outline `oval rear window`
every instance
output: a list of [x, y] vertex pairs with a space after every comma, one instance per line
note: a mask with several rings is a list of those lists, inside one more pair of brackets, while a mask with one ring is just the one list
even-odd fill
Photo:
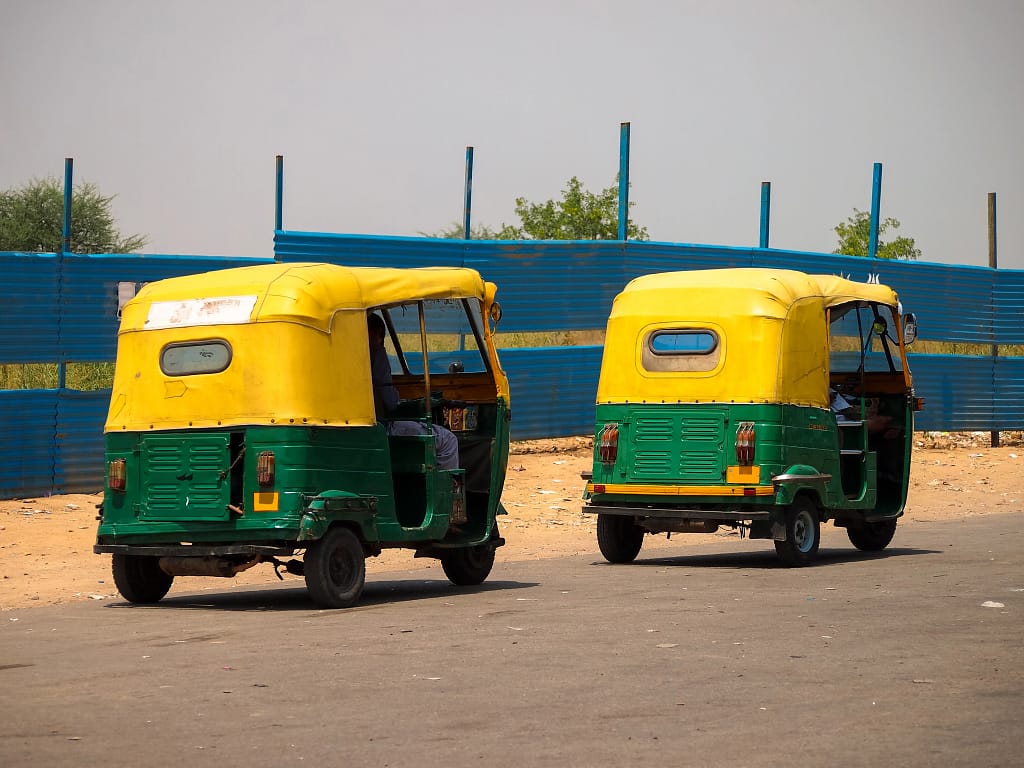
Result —
[[693, 354], [710, 354], [717, 345], [716, 335], [709, 331], [687, 330], [662, 330], [653, 334], [649, 341], [650, 348], [655, 354], [662, 355]]
[[166, 346], [161, 353], [160, 366], [163, 373], [170, 376], [218, 373], [226, 369], [231, 362], [232, 352], [230, 345], [225, 340], [205, 340], [193, 342], [177, 343]]

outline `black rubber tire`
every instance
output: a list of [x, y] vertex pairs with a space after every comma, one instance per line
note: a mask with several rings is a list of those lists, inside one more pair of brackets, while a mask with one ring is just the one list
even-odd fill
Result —
[[495, 558], [495, 549], [490, 543], [481, 545], [450, 550], [445, 552], [439, 557], [444, 573], [453, 584], [460, 586], [474, 586], [483, 583], [491, 572]]
[[891, 541], [896, 531], [897, 521], [895, 519], [875, 522], [867, 522], [859, 526], [851, 526], [846, 529], [850, 542], [858, 549], [862, 551], [880, 551], [886, 548]]
[[310, 546], [304, 558], [304, 577], [310, 596], [318, 605], [328, 608], [349, 608], [358, 601], [365, 583], [365, 555], [361, 542], [352, 530], [339, 526], [330, 529], [325, 535]]
[[795, 567], [804, 566], [813, 561], [818, 551], [820, 542], [820, 519], [815, 505], [807, 496], [798, 496], [785, 512], [786, 541], [775, 541], [777, 555], [782, 562], [788, 566]]
[[630, 517], [618, 515], [599, 514], [597, 522], [597, 538], [600, 551], [607, 561], [611, 563], [628, 563], [633, 561], [639, 553], [643, 544], [644, 530], [633, 521]]
[[139, 604], [150, 604], [158, 602], [167, 594], [173, 582], [174, 577], [164, 572], [159, 566], [159, 557], [124, 554], [113, 554], [112, 559], [112, 573], [115, 584], [120, 594], [129, 602]]

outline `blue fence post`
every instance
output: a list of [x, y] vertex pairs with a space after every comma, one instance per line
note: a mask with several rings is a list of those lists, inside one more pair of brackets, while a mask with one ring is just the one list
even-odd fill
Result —
[[620, 123], [620, 152], [619, 185], [618, 239], [624, 241], [628, 238], [628, 218], [629, 160], [630, 122]]
[[275, 231], [282, 231], [283, 217], [283, 155], [277, 155], [275, 163], [276, 171], [275, 198]]
[[770, 198], [771, 196], [771, 182], [763, 181], [761, 185], [760, 233], [759, 247], [765, 249], [769, 247]]
[[[989, 254], [989, 267], [994, 270], [998, 269], [997, 246], [997, 220], [996, 193], [988, 193], [988, 232]], [[991, 346], [992, 366], [993, 371], [992, 382], [993, 399], [995, 397], [997, 376], [996, 372], [998, 353], [998, 345], [995, 341], [995, 299], [993, 295], [991, 320], [993, 342]], [[990, 431], [991, 447], [1000, 447], [1000, 431]], [[995, 398], [993, 400], [992, 409], [993, 414], [997, 413]]]
[[873, 169], [872, 198], [870, 220], [869, 251], [868, 256], [874, 259], [877, 255], [880, 203], [882, 172], [882, 163], [875, 163]]
[[474, 149], [471, 145], [466, 147], [465, 168], [464, 201], [464, 211], [463, 236], [465, 240], [471, 239], [471, 211], [472, 191], [473, 157]]
[[71, 252], [71, 234], [73, 199], [73, 158], [65, 158], [63, 216], [62, 239], [60, 251], [57, 255], [57, 291], [58, 295], [57, 310], [58, 368], [58, 389], [63, 390], [66, 386], [66, 364], [62, 330], [62, 322], [64, 311], [63, 302], [64, 256]]

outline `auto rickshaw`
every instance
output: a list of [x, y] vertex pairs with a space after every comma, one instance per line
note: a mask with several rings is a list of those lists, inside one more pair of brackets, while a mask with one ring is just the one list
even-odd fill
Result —
[[[357, 602], [365, 582], [365, 560], [389, 548], [409, 548], [419, 557], [438, 558], [447, 577], [456, 585], [478, 585], [490, 575], [496, 548], [503, 545], [496, 522], [507, 464], [509, 431], [509, 386], [491, 338], [500, 314], [495, 287], [470, 268], [355, 268], [315, 263], [273, 263], [168, 279], [146, 285], [123, 309], [111, 401], [105, 427], [105, 486], [95, 552], [112, 554], [113, 579], [121, 595], [134, 604], [159, 602], [177, 576], [233, 576], [262, 562], [303, 577], [313, 600], [324, 607], [347, 607]], [[368, 332], [368, 313], [376, 314], [386, 324], [386, 350], [401, 403], [381, 420], [375, 411]], [[451, 470], [438, 467], [434, 425], [445, 425], [458, 439], [459, 466]], [[390, 419], [414, 426], [392, 434]]]
[[645, 534], [713, 533], [724, 525], [754, 539], [773, 539], [778, 557], [789, 566], [811, 563], [819, 548], [820, 524], [831, 519], [860, 551], [881, 551], [891, 542], [906, 501], [915, 411], [922, 407], [913, 389], [904, 347], [917, 337], [914, 315], [903, 316], [896, 292], [884, 285], [776, 269], [740, 268], [652, 274], [635, 279], [615, 298], [608, 322], [597, 395], [593, 467], [585, 487], [583, 512], [597, 514], [597, 540], [604, 558], [616, 564], [636, 559]]

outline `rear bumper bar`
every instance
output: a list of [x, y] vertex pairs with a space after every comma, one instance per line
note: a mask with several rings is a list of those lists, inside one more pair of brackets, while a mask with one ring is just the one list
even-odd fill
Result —
[[295, 552], [297, 548], [266, 545], [164, 545], [120, 545], [98, 544], [93, 547], [94, 554], [119, 554], [164, 557], [226, 557], [239, 556], [249, 558], [259, 555], [276, 556], [288, 556]]
[[581, 511], [585, 514], [602, 514], [663, 519], [680, 519], [730, 521], [765, 520], [770, 519], [770, 512], [759, 510], [719, 510], [688, 509], [675, 507], [670, 508], [584, 505]]

